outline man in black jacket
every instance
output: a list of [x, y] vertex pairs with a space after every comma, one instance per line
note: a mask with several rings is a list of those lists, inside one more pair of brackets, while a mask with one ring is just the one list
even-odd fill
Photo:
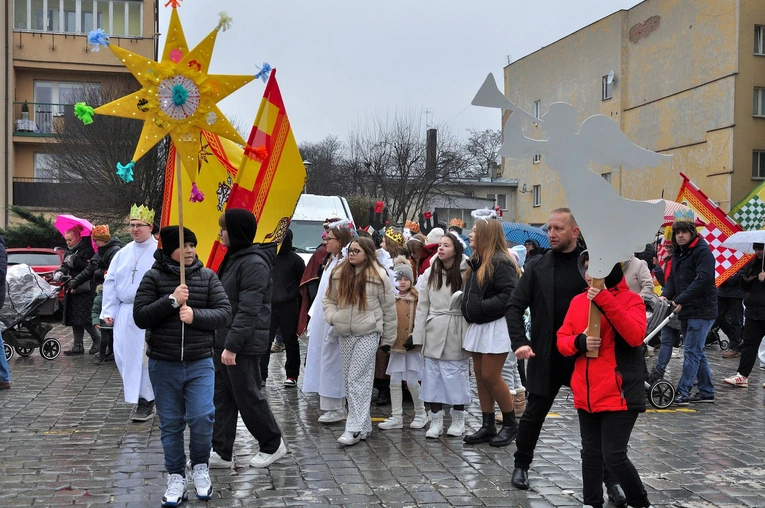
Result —
[[[279, 251], [274, 260], [272, 275], [274, 284], [273, 288], [271, 317], [269, 337], [269, 351], [273, 342], [277, 329], [281, 331], [286, 351], [286, 361], [285, 368], [286, 374], [285, 387], [296, 387], [300, 368], [300, 349], [297, 332], [300, 307], [300, 284], [305, 268], [305, 264], [301, 257], [295, 252], [292, 246], [293, 232], [288, 228]], [[264, 386], [267, 378], [270, 355], [265, 353], [261, 358], [260, 368]]]
[[210, 465], [215, 468], [229, 468], [234, 466], [233, 453], [238, 413], [251, 435], [259, 442], [259, 453], [249, 461], [252, 467], [264, 468], [285, 455], [287, 449], [267, 400], [261, 391], [260, 356], [269, 354], [269, 335], [273, 286], [272, 268], [276, 251], [276, 243], [253, 244], [258, 225], [253, 214], [243, 209], [229, 209], [219, 219], [221, 243], [228, 248], [218, 273], [231, 304], [233, 316], [231, 326], [216, 331], [215, 350], [215, 402], [216, 414]]
[[[575, 359], [563, 357], [557, 349], [557, 332], [563, 323], [571, 300], [586, 289], [587, 285], [579, 272], [578, 259], [582, 249], [578, 246], [579, 228], [569, 208], [560, 208], [552, 211], [548, 224], [548, 237], [551, 249], [527, 266], [516, 287], [506, 308], [506, 318], [514, 352], [519, 360], [528, 360], [526, 389], [529, 395], [526, 408], [520, 421], [514, 457], [514, 469], [511, 482], [517, 489], [529, 489], [528, 470], [533, 459], [534, 451], [545, 419], [562, 385], [569, 386]], [[627, 501], [621, 488], [606, 470], [605, 481], [609, 498], [622, 507]], [[523, 317], [526, 307], [531, 310], [531, 341], [527, 340]]]

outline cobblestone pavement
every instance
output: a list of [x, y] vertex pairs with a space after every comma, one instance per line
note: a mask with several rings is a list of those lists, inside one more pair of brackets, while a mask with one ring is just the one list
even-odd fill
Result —
[[[344, 449], [335, 442], [343, 430], [343, 424], [318, 424], [318, 397], [304, 395], [299, 389], [282, 387], [284, 353], [273, 354], [267, 394], [291, 452], [265, 471], [246, 466], [258, 447], [240, 422], [236, 446], [237, 470], [212, 470], [215, 495], [206, 505], [218, 507], [330, 505], [341, 506], [492, 506], [541, 507], [582, 506], [578, 424], [569, 391], [561, 393], [546, 423], [530, 474], [532, 489], [523, 493], [510, 485], [514, 447], [465, 446], [460, 438], [425, 439], [423, 430], [375, 430], [369, 440]], [[123, 402], [120, 377], [113, 362], [97, 367], [88, 356], [45, 361], [36, 350], [29, 358], [14, 356], [11, 362], [12, 390], [0, 392], [0, 506], [159, 506], [165, 485], [158, 421], [136, 424], [129, 421], [132, 408]], [[725, 387], [722, 378], [735, 372], [738, 360], [721, 360], [719, 349], [708, 349], [717, 391], [717, 402], [674, 410], [650, 411], [640, 417], [632, 437], [630, 452], [656, 507], [765, 507], [764, 371], [755, 368], [748, 389]], [[65, 349], [71, 345], [71, 332], [59, 325], [48, 336], [60, 338]], [[470, 409], [469, 425], [477, 429], [480, 416], [476, 398]], [[682, 359], [671, 360], [671, 379], [677, 379]], [[373, 410], [373, 417], [382, 418], [388, 415], [389, 407]], [[183, 506], [203, 506], [205, 502], [192, 499]], [[412, 405], [404, 405], [408, 421], [412, 415]]]

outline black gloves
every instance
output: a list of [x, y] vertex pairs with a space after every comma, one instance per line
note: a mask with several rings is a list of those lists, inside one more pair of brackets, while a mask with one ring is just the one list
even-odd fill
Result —
[[391, 346], [389, 345], [383, 345], [379, 348], [386, 354], [390, 352], [391, 348]]
[[403, 345], [406, 350], [409, 351], [413, 350], [415, 347], [414, 343], [413, 345], [413, 340], [412, 335], [409, 335], [405, 341]]

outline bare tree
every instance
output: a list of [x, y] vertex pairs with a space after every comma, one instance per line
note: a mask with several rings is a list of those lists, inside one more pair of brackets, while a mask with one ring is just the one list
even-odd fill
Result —
[[[63, 126], [55, 135], [56, 141], [48, 170], [58, 177], [60, 183], [57, 187], [55, 199], [60, 204], [59, 209], [72, 213], [87, 215], [91, 221], [114, 224], [119, 224], [127, 214], [133, 203], [145, 204], [156, 210], [159, 217], [162, 201], [165, 169], [169, 147], [169, 138], [164, 139], [136, 162], [133, 183], [124, 183], [116, 174], [116, 163], [126, 164], [131, 160], [143, 126], [143, 122], [109, 116], [96, 115], [92, 125], [85, 125], [74, 116], [74, 108], [70, 105], [63, 108]], [[107, 103], [137, 90], [139, 86], [131, 77], [106, 80], [100, 89], [85, 89], [73, 98], [72, 102], [84, 102], [93, 107]]]
[[313, 143], [305, 143], [300, 146], [300, 150], [303, 160], [312, 163], [307, 168], [306, 191], [312, 194], [329, 195], [345, 195], [354, 194], [354, 185], [346, 171], [345, 148], [336, 136], [327, 136], [323, 140]]
[[500, 162], [499, 150], [502, 142], [502, 136], [501, 131], [492, 129], [482, 130], [468, 129], [469, 136], [464, 146], [467, 165], [470, 176], [477, 177], [490, 175], [492, 167]]

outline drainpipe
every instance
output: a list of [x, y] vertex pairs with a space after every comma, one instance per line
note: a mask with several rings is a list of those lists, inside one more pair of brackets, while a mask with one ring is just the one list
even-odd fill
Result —
[[5, 199], [4, 226], [7, 226], [9, 219], [10, 200], [9, 184], [9, 180], [12, 181], [12, 177], [8, 175], [11, 173], [9, 161], [10, 161], [7, 124], [10, 114], [10, 107], [9, 100], [10, 90], [9, 65], [12, 65], [12, 56], [9, 43], [9, 33], [8, 26], [10, 22], [10, 2], [6, 0], [5, 5], [4, 29], [2, 33], [4, 34], [4, 46], [6, 65], [4, 70], [5, 78], [4, 114], [3, 119], [5, 127], [2, 132], [4, 136], [4, 156], [5, 178], [5, 186], [4, 193]]

